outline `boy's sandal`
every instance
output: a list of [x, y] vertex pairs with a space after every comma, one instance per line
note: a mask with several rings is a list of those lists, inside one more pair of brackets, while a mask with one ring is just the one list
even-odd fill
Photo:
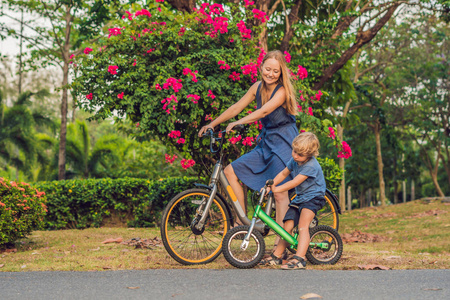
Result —
[[259, 265], [282, 265], [282, 258], [280, 258], [276, 256], [272, 253], [271, 252], [270, 257], [269, 257], [261, 261], [260, 261]]
[[[281, 269], [286, 270], [296, 270], [305, 269], [306, 267], [306, 261], [302, 258], [298, 256], [294, 255], [289, 261], [287, 264], [281, 266]], [[293, 261], [296, 260], [296, 262]]]

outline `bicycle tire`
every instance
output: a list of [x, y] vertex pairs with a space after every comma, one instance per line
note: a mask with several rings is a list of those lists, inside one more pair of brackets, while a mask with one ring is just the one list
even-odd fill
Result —
[[167, 205], [163, 213], [161, 221], [161, 237], [165, 248], [171, 257], [180, 263], [186, 265], [205, 264], [210, 262], [217, 258], [221, 253], [223, 239], [230, 227], [230, 217], [226, 206], [218, 196], [215, 197], [208, 212], [208, 216], [202, 232], [190, 225], [194, 222], [197, 211], [203, 200], [207, 200], [210, 195], [210, 191], [205, 189], [190, 189], [176, 195]]
[[247, 269], [255, 267], [263, 258], [265, 250], [265, 243], [263, 237], [259, 231], [253, 230], [249, 242], [248, 246], [244, 251], [240, 247], [245, 237], [249, 230], [249, 226], [245, 225], [241, 225], [233, 228], [226, 234], [223, 243], [222, 249], [225, 259], [234, 267], [242, 269]]
[[343, 249], [343, 243], [341, 238], [338, 232], [334, 229], [329, 226], [324, 225], [320, 225], [310, 229], [310, 241], [313, 243], [323, 243], [327, 244], [327, 248], [324, 249], [319, 247], [309, 247], [306, 254], [306, 257], [310, 263], [314, 265], [325, 264], [334, 264], [338, 262], [342, 255]]

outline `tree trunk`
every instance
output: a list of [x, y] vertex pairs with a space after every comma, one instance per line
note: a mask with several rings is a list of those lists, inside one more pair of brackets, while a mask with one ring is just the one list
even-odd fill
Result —
[[71, 8], [68, 4], [66, 7], [66, 13], [65, 17], [66, 21], [65, 35], [65, 39], [62, 51], [63, 61], [64, 61], [63, 68], [62, 92], [61, 111], [61, 121], [59, 150], [58, 163], [58, 180], [65, 180], [66, 150], [66, 144], [67, 122], [68, 100], [68, 93], [67, 86], [68, 82], [69, 64], [70, 37], [71, 25], [71, 17], [70, 10]]
[[366, 44], [370, 42], [376, 35], [381, 28], [387, 23], [394, 13], [396, 9], [400, 6], [401, 2], [397, 2], [392, 5], [386, 12], [384, 16], [379, 19], [373, 27], [365, 31], [359, 31], [356, 36], [356, 40], [354, 44], [340, 55], [339, 59], [334, 63], [325, 69], [322, 73], [323, 75], [319, 79], [314, 85], [313, 89], [318, 90], [340, 69], [352, 58], [354, 54]]
[[403, 203], [406, 203], [406, 181], [404, 180], [402, 184], [403, 190], [402, 188], [403, 192], [402, 196]]
[[352, 201], [351, 186], [348, 186], [347, 191], [347, 208], [350, 212], [352, 209]]
[[379, 185], [380, 191], [380, 198], [381, 206], [385, 206], [385, 185], [383, 173], [383, 162], [382, 157], [381, 146], [380, 129], [381, 131], [379, 120], [377, 120], [377, 121], [374, 127], [373, 126], [376, 142], [377, 159], [378, 169]]
[[414, 201], [415, 199], [415, 183], [413, 178], [411, 181], [411, 201]]
[[21, 10], [20, 35], [20, 40], [19, 45], [20, 49], [19, 56], [19, 74], [18, 91], [18, 95], [20, 96], [22, 92], [22, 88], [23, 72], [23, 64], [22, 60], [23, 50], [23, 31], [24, 27], [23, 20], [23, 10]]
[[[339, 203], [342, 210], [343, 211], [345, 211], [346, 204], [345, 201], [345, 162], [344, 158], [339, 158], [339, 168], [343, 171], [342, 175], [341, 184], [339, 190]], [[341, 141], [343, 140], [343, 128], [339, 123], [337, 126], [337, 132], [338, 136]]]

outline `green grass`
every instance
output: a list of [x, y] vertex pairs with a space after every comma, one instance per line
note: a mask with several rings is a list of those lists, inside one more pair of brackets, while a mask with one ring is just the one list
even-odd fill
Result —
[[[339, 262], [332, 266], [307, 266], [311, 269], [330, 269], [347, 270], [358, 269], [360, 265], [380, 265], [395, 269], [435, 269], [450, 268], [450, 206], [438, 201], [426, 203], [419, 200], [411, 202], [383, 207], [359, 209], [340, 215], [340, 234], [349, 234], [357, 230], [379, 236], [389, 241], [365, 243], [344, 243], [344, 254]], [[0, 251], [0, 271], [44, 271], [48, 270], [79, 271], [178, 268], [194, 268], [217, 269], [232, 268], [222, 256], [210, 264], [195, 266], [183, 266], [174, 261], [167, 253], [162, 245], [146, 249], [136, 249], [128, 245], [116, 244], [101, 244], [108, 238], [121, 238], [125, 241], [135, 237], [150, 238], [160, 237], [158, 228], [145, 229], [113, 228], [93, 228], [82, 230], [36, 231], [31, 236], [16, 243], [17, 252]], [[274, 236], [267, 237], [266, 248], [272, 248]], [[438, 215], [419, 215], [428, 211], [435, 211]]]

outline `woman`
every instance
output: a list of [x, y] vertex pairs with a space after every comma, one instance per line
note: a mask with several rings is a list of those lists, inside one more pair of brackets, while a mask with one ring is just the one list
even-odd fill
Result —
[[[273, 51], [266, 54], [261, 64], [260, 69], [262, 80], [255, 83], [240, 100], [229, 108], [209, 124], [202, 127], [199, 132], [199, 136], [218, 125], [236, 116], [252, 102], [256, 99], [258, 108], [252, 113], [234, 122], [229, 123], [226, 129], [227, 132], [231, 131], [235, 125], [253, 123], [259, 119], [264, 127], [257, 138], [257, 145], [253, 150], [237, 159], [225, 168], [225, 174], [242, 207], [246, 198], [242, 187], [239, 182], [240, 180], [253, 190], [260, 190], [264, 185], [267, 179], [273, 178], [284, 169], [291, 156], [291, 143], [298, 134], [295, 116], [298, 112], [294, 89], [290, 81], [289, 73], [284, 56], [280, 51]], [[276, 221], [281, 225], [289, 203], [288, 192], [274, 193], [276, 204]], [[285, 181], [292, 180], [289, 176]]]

